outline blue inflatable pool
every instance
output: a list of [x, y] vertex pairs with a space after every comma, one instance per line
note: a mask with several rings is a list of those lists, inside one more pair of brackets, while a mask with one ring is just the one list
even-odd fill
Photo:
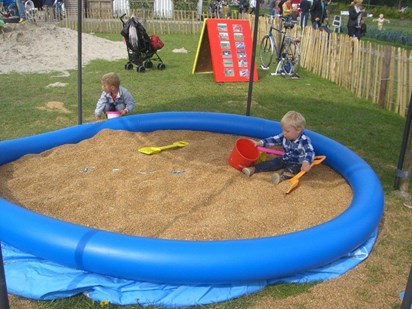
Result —
[[[238, 284], [276, 279], [319, 267], [335, 261], [367, 241], [371, 234], [376, 230], [383, 213], [384, 200], [382, 187], [375, 173], [366, 162], [346, 147], [326, 137], [307, 130], [318, 153], [327, 156], [326, 163], [345, 178], [353, 190], [353, 200], [347, 210], [334, 219], [306, 230], [274, 237], [220, 241], [188, 241], [156, 239], [124, 235], [90, 228], [61, 221], [29, 211], [4, 199], [0, 199], [0, 240], [29, 254], [69, 267], [114, 277], [156, 283], [193, 285]], [[165, 112], [129, 116], [98, 123], [86, 124], [30, 137], [0, 142], [0, 165], [16, 160], [25, 154], [38, 153], [60, 145], [76, 143], [92, 137], [102, 129], [126, 130], [136, 132], [147, 132], [159, 130], [198, 130], [260, 138], [268, 136], [280, 131], [279, 123], [262, 119], [230, 114], [191, 112]]]

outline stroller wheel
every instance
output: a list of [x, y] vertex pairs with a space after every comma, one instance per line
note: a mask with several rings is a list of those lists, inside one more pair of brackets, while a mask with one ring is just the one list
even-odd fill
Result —
[[136, 66], [136, 70], [138, 73], [142, 73], [145, 72], [145, 67], [143, 66], [138, 66], [137, 68]]
[[149, 60], [148, 60], [144, 62], [144, 67], [149, 69], [153, 67], [153, 62]]
[[157, 68], [159, 70], [163, 70], [167, 67], [162, 63], [158, 63]]
[[133, 68], [133, 64], [132, 63], [129, 63], [125, 64], [124, 68], [125, 66], [125, 70], [132, 70]]

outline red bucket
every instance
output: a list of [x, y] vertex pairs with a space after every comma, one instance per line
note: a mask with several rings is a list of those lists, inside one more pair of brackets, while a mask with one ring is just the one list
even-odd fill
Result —
[[239, 138], [236, 142], [228, 161], [231, 166], [241, 171], [243, 168], [248, 167], [254, 164], [258, 160], [259, 156], [259, 151], [255, 145], [251, 140], [244, 138]]

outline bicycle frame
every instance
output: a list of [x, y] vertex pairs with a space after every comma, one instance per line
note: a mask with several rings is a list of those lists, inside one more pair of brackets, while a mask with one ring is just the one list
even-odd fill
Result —
[[[278, 62], [281, 58], [281, 52], [283, 48], [285, 42], [286, 36], [286, 31], [284, 30], [279, 29], [273, 26], [270, 26], [269, 35], [269, 36], [273, 38], [273, 42], [275, 43], [276, 59]], [[279, 46], [276, 46], [276, 44], [277, 40], [274, 38], [273, 29], [281, 35], [281, 38]]]
[[[284, 29], [279, 29], [271, 24], [268, 33], [262, 38], [260, 51], [261, 69], [268, 70], [272, 62], [274, 55], [278, 64], [275, 74], [274, 72], [272, 75], [279, 75], [293, 77], [297, 77], [297, 71], [300, 59], [300, 40], [291, 36], [288, 31], [295, 26], [290, 21], [283, 20]], [[275, 37], [279, 34], [280, 38]]]

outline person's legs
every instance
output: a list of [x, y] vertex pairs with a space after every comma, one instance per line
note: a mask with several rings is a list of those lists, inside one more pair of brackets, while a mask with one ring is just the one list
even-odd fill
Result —
[[272, 183], [277, 184], [278, 184], [283, 181], [289, 179], [293, 177], [300, 172], [302, 164], [287, 164], [284, 169], [281, 173], [274, 173], [272, 176]]
[[280, 169], [284, 167], [286, 165], [281, 157], [277, 157], [277, 158], [259, 163], [254, 166], [246, 168], [243, 168], [242, 171], [245, 175], [250, 176], [254, 174], [255, 173], [264, 172], [275, 171]]
[[328, 35], [329, 36], [330, 35], [330, 31], [329, 27], [325, 25], [325, 26], [322, 27], [322, 30], [326, 32]]
[[304, 13], [301, 15], [301, 19], [300, 22], [301, 28], [303, 28], [307, 26], [307, 22], [309, 17], [309, 13]]
[[355, 35], [355, 27], [349, 27], [348, 25], [348, 35], [353, 38]]
[[45, 5], [45, 21], [52, 21], [54, 18], [54, 10], [53, 6]]
[[114, 111], [116, 110], [116, 106], [114, 104], [110, 103], [106, 103], [103, 111], [104, 111], [105, 114], [108, 111]]
[[283, 176], [287, 179], [292, 177], [298, 173], [300, 172], [302, 164], [287, 164], [281, 174]]
[[272, 19], [274, 15], [274, 9], [271, 5], [271, 7], [269, 7], [269, 14]]
[[361, 28], [355, 28], [355, 36], [359, 41], [361, 37]]
[[20, 18], [20, 20], [24, 20], [26, 16], [25, 14], [25, 10], [22, 0], [15, 0], [15, 1], [17, 8], [18, 14]]
[[125, 109], [126, 107], [127, 106], [123, 103], [121, 103], [116, 105], [115, 104], [114, 108], [116, 111], [120, 111]]
[[255, 168], [255, 173], [275, 171], [285, 167], [285, 164], [282, 158], [283, 157], [276, 157], [276, 158], [262, 162], [259, 163], [254, 166]]

